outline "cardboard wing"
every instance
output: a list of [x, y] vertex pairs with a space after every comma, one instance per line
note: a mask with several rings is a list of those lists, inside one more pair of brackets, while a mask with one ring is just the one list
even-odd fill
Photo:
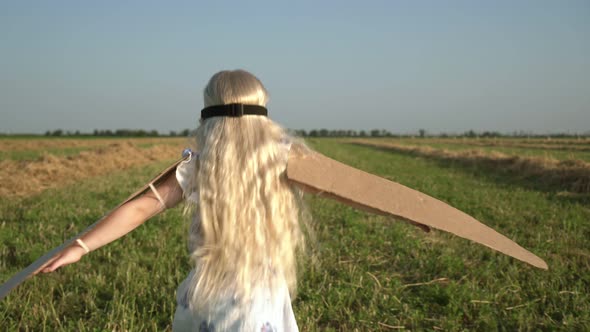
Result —
[[130, 196], [124, 201], [93, 224], [75, 236], [71, 238], [59, 246], [53, 249], [16, 274], [6, 282], [0, 286], [0, 301], [13, 289], [19, 285], [25, 280], [38, 272], [53, 261], [56, 256], [66, 248], [73, 244], [75, 240], [87, 233], [102, 222], [108, 215], [124, 204], [138, 197], [148, 190], [150, 184], [155, 185], [165, 178], [167, 175], [176, 170], [176, 167], [186, 158], [184, 158], [177, 161], [167, 168], [154, 178], [147, 184]]
[[542, 269], [548, 269], [547, 264], [540, 258], [520, 246], [511, 240], [463, 212], [441, 201], [422, 193], [402, 185], [351, 167], [300, 146], [294, 145], [291, 150], [287, 167], [287, 178], [295, 184], [307, 191], [338, 200], [351, 206], [375, 213], [397, 217], [415, 224], [422, 225], [426, 230], [430, 227], [445, 231], [481, 244], [505, 254]]

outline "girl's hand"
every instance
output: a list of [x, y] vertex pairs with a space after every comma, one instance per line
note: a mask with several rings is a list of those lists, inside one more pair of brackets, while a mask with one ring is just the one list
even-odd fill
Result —
[[60, 253], [52, 262], [39, 272], [45, 273], [52, 272], [59, 268], [59, 267], [74, 263], [80, 260], [81, 257], [86, 253], [84, 249], [76, 244], [73, 244]]

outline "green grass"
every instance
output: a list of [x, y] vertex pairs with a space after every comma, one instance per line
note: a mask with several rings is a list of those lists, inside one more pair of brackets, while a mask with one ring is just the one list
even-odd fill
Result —
[[[437, 231], [427, 234], [403, 224], [357, 212], [330, 201], [314, 200], [312, 205], [319, 227], [320, 244], [325, 248], [319, 256], [327, 272], [316, 281], [335, 274], [335, 278], [326, 280], [335, 288], [318, 292], [327, 299], [336, 298], [343, 300], [333, 310], [339, 313], [321, 322], [335, 328], [370, 330], [377, 329], [378, 322], [414, 329], [433, 329], [437, 327], [453, 330], [523, 330], [584, 329], [590, 328], [589, 278], [585, 272], [590, 266], [590, 231], [587, 226], [590, 215], [589, 206], [557, 193], [530, 190], [528, 186], [510, 179], [498, 182], [500, 174], [483, 174], [476, 168], [455, 168], [421, 158], [407, 156], [356, 146], [343, 146], [327, 139], [312, 144], [318, 150], [343, 162], [402, 183], [448, 202], [503, 233], [545, 259], [551, 268], [548, 272], [541, 271], [472, 243]], [[449, 283], [409, 287], [403, 285], [432, 281], [439, 278], [449, 278]], [[318, 300], [309, 310], [325, 310]], [[380, 281], [378, 285], [368, 273], [372, 273]], [[340, 261], [353, 261], [347, 266]], [[314, 316], [309, 312], [301, 317]], [[363, 285], [359, 289], [349, 285]], [[315, 289], [311, 283], [307, 289]], [[335, 237], [341, 241], [328, 240]]]
[[[309, 197], [318, 242], [313, 246], [314, 259], [309, 259], [301, 274], [298, 296], [293, 305], [301, 331], [358, 331], [391, 330], [391, 326], [413, 330], [482, 330], [486, 331], [543, 330], [590, 330], [590, 236], [588, 203], [551, 190], [540, 191], [500, 173], [488, 174], [476, 168], [446, 164], [422, 158], [340, 143], [325, 139], [309, 142], [318, 151], [351, 165], [402, 183], [448, 202], [508, 236], [546, 260], [551, 270], [542, 271], [483, 247], [438, 231], [426, 233], [405, 223], [361, 212], [327, 199]], [[186, 224], [178, 208], [152, 220], [122, 239], [85, 257], [82, 261], [53, 274], [38, 276], [24, 283], [0, 303], [0, 330], [97, 331], [110, 330], [157, 331], [169, 329], [175, 308], [174, 291], [189, 269], [186, 254]], [[90, 179], [70, 187], [49, 191], [22, 201], [0, 200], [0, 281], [4, 281], [48, 249], [91, 223], [165, 165], [161, 163], [147, 168], [115, 173], [108, 177]]]

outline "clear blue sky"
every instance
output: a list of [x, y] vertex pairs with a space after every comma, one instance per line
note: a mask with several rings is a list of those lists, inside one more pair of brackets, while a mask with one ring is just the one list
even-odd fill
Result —
[[590, 132], [590, 1], [309, 1], [293, 3], [284, 1], [245, 2], [207, 1], [0, 1], [0, 132], [42, 132], [55, 129], [79, 130], [130, 128], [166, 131], [195, 127], [202, 107], [202, 89], [211, 75], [219, 70], [241, 68], [251, 71], [261, 79], [271, 93], [270, 112], [272, 118], [289, 128], [368, 129], [376, 128], [405, 133], [423, 128], [430, 132], [460, 132], [471, 129], [479, 130], [553, 132]]

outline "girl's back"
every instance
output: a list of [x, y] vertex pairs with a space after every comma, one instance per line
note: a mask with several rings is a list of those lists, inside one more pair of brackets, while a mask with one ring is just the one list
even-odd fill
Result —
[[[296, 276], [296, 250], [302, 243], [302, 235], [299, 228], [300, 194], [289, 183], [284, 175], [291, 140], [284, 130], [266, 117], [258, 115], [245, 115], [240, 117], [216, 116], [203, 119], [196, 132], [196, 155], [177, 169], [177, 179], [183, 190], [192, 219], [190, 239], [191, 260], [195, 268], [179, 288], [177, 296], [179, 300], [174, 327], [180, 329], [181, 321], [207, 329], [230, 330], [271, 329], [294, 330], [296, 326], [291, 308], [289, 292], [295, 292]], [[213, 76], [205, 90], [205, 107], [216, 105], [239, 104], [265, 106], [268, 99], [266, 91], [258, 79], [244, 71], [224, 71]]]

